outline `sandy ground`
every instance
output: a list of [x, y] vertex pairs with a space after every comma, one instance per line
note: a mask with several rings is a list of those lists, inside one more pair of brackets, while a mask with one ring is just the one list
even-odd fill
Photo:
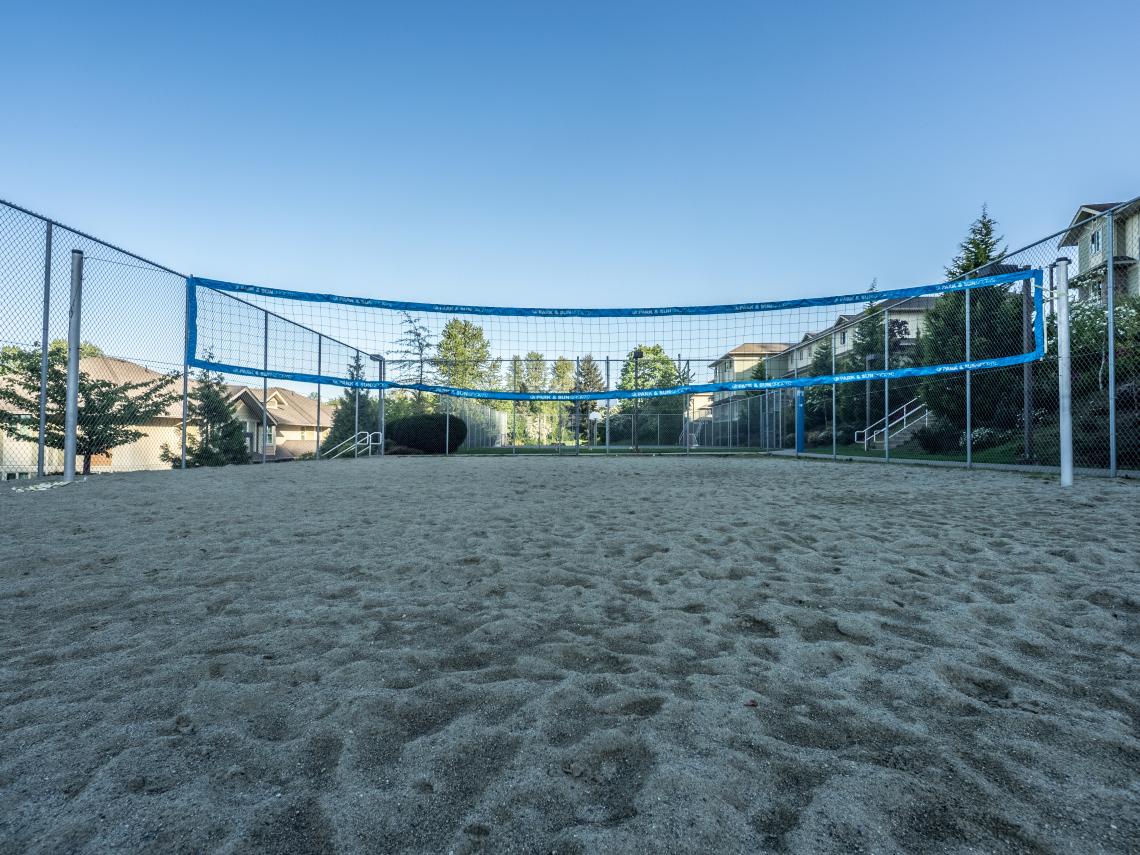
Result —
[[0, 647], [0, 852], [785, 852], [806, 853], [1123, 852], [1140, 848], [1140, 583], [1140, 484], [1086, 479], [1064, 496], [1054, 482], [1019, 475], [769, 459], [674, 458], [408, 458], [102, 477], [43, 493], [0, 492]]

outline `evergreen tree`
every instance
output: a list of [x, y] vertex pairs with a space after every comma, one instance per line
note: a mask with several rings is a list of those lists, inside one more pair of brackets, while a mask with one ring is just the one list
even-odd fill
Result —
[[988, 215], [987, 205], [983, 205], [980, 217], [971, 224], [967, 236], [959, 245], [959, 252], [945, 269], [947, 280], [953, 280], [961, 277], [1004, 256], [1006, 250], [997, 250], [1004, 238], [996, 234], [998, 222]]
[[[186, 446], [186, 463], [188, 467], [217, 466], [232, 464], [247, 464], [249, 460], [244, 425], [237, 419], [221, 374], [202, 370], [188, 397], [188, 423], [196, 432], [187, 431]], [[178, 468], [181, 464], [181, 450], [172, 451], [168, 444], [163, 444], [161, 459]]]
[[[431, 362], [431, 354], [435, 346], [427, 326], [413, 317], [409, 312], [404, 311], [402, 322], [404, 331], [402, 336], [396, 340], [398, 354], [408, 358], [402, 362], [401, 369], [397, 375], [403, 383], [430, 384], [433, 378]], [[421, 390], [412, 390], [413, 413], [426, 413], [432, 410], [432, 396]]]
[[[104, 380], [95, 380], [80, 369], [78, 381], [78, 415], [76, 451], [83, 459], [82, 472], [89, 474], [92, 456], [106, 454], [115, 448], [135, 441], [146, 435], [145, 425], [165, 412], [181, 393], [173, 387], [178, 374], [164, 375], [151, 380], [119, 384]], [[38, 419], [27, 418], [39, 411], [41, 353], [37, 350], [9, 347], [0, 352], [0, 429], [16, 439], [33, 443], [38, 441]], [[53, 342], [49, 345], [45, 445], [60, 450], [64, 448], [67, 374], [66, 344]]]
[[[375, 431], [378, 417], [378, 402], [370, 398], [366, 390], [355, 387], [345, 387], [342, 396], [333, 403], [334, 414], [330, 430], [321, 447], [323, 453], [327, 453], [335, 447], [352, 438], [357, 431], [357, 424], [360, 431]], [[364, 364], [360, 353], [356, 352], [347, 366], [348, 380], [362, 380], [365, 376]], [[359, 418], [356, 417], [359, 406]]]
[[[825, 427], [829, 420], [831, 411], [831, 386], [812, 386], [805, 389], [805, 430], [817, 430]], [[828, 336], [815, 343], [811, 362], [808, 367], [807, 374], [815, 378], [832, 374], [832, 338]]]
[[[981, 288], [947, 293], [938, 297], [924, 319], [925, 328], [915, 348], [920, 365], [937, 365], [964, 361], [966, 352], [965, 301], [970, 298], [972, 316], [970, 352], [972, 360], [1011, 355], [1011, 334], [1020, 346], [1021, 298], [1002, 288]], [[1019, 372], [988, 372], [974, 376], [972, 402], [975, 424], [996, 427], [1012, 427], [1020, 410], [1021, 376]], [[983, 206], [981, 216], [971, 224], [967, 236], [959, 245], [959, 251], [945, 270], [948, 279], [960, 278], [1000, 259], [1005, 251], [998, 248], [1003, 239], [996, 234], [997, 223]], [[927, 376], [920, 384], [922, 397], [932, 411], [954, 426], [965, 426], [965, 385], [964, 374]]]
[[[579, 360], [574, 375], [574, 391], [599, 392], [605, 391], [605, 381], [599, 366], [592, 356], [588, 354]], [[584, 401], [571, 402], [570, 409], [579, 415], [579, 431], [582, 436], [588, 436], [589, 415], [600, 407], [598, 400], [588, 400]]]

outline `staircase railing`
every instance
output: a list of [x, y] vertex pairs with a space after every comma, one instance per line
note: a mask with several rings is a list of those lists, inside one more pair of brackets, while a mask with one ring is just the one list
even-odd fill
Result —
[[[865, 429], [856, 431], [854, 438], [856, 444], [862, 444], [865, 450], [878, 441], [879, 434], [885, 434], [887, 443], [893, 437], [920, 420], [926, 421], [928, 417], [926, 404], [916, 397], [897, 408]], [[891, 431], [898, 425], [898, 430]]]
[[383, 443], [383, 433], [377, 432], [361, 431], [343, 441], [322, 454], [323, 459], [336, 459], [351, 454], [355, 456], [371, 456], [379, 451]]

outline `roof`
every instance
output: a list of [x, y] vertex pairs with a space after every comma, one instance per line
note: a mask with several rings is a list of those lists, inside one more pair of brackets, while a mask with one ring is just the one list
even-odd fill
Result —
[[1090, 219], [1120, 206], [1120, 202], [1113, 203], [1089, 203], [1080, 206], [1071, 221], [1069, 226], [1060, 241], [1059, 246], [1076, 246], [1080, 236], [1080, 231], [1077, 226], [1084, 226]]
[[[315, 427], [317, 423], [317, 413], [318, 405], [316, 400], [284, 387], [269, 387], [267, 391], [267, 416], [273, 424], [282, 426]], [[259, 411], [261, 404], [261, 391], [243, 386], [227, 385], [232, 401], [245, 397], [248, 406]], [[330, 408], [321, 404], [321, 424], [326, 426], [332, 423], [333, 413]]]
[[738, 345], [710, 364], [711, 368], [727, 360], [738, 357], [759, 356], [765, 356], [780, 352], [791, 345], [784, 343], [763, 343], [749, 342]]
[[902, 308], [907, 310], [920, 311], [927, 311], [933, 308], [937, 295], [920, 295], [922, 296], [891, 299], [876, 303], [873, 308], [877, 311], [888, 309]]
[[[180, 378], [180, 373], [166, 374], [161, 373], [134, 362], [105, 355], [81, 357], [79, 366], [81, 373], [86, 374], [90, 379], [106, 381], [116, 385], [146, 383], [151, 383], [166, 377]], [[182, 414], [181, 395], [169, 404], [159, 418], [170, 418], [181, 420]]]

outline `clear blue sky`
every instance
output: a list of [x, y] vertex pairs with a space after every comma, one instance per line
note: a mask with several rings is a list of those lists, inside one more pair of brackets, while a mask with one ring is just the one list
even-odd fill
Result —
[[5, 72], [0, 83], [0, 195], [187, 272], [266, 285], [408, 299], [524, 305], [651, 305], [786, 297], [863, 289], [877, 275], [883, 288], [936, 280], [984, 201], [1015, 245], [1062, 227], [1080, 202], [1109, 201], [1140, 193], [1140, 89], [1135, 78], [1140, 2], [1085, 3], [619, 3], [187, 4], [14, 4], [2, 14]]

